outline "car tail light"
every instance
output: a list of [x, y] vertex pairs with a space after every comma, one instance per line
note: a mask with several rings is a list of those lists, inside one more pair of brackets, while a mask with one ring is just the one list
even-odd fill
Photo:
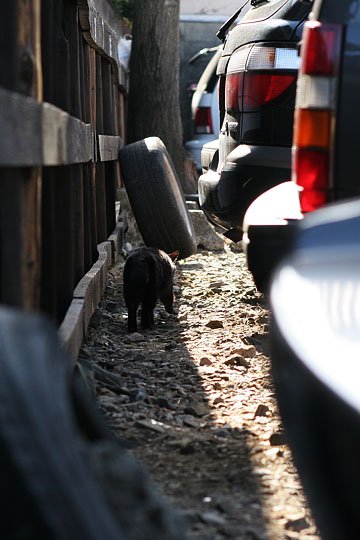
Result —
[[256, 44], [241, 48], [231, 56], [227, 70], [225, 89], [225, 106], [228, 111], [239, 112], [251, 112], [255, 111], [279, 98], [296, 80], [299, 63], [299, 58], [296, 48]]
[[303, 36], [301, 63], [297, 87], [293, 145], [293, 164], [292, 168], [293, 180], [301, 187], [300, 200], [302, 211], [307, 212], [317, 209], [328, 201], [332, 181], [331, 176], [332, 148], [334, 144], [335, 112], [337, 88], [337, 77], [339, 72], [340, 52], [342, 32], [342, 26], [310, 21], [305, 24]]
[[195, 131], [196, 134], [213, 134], [213, 127], [211, 115], [211, 107], [198, 107], [196, 110], [194, 119]]

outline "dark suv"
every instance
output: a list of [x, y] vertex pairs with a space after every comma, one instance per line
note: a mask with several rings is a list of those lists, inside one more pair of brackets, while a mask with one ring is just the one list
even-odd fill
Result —
[[264, 193], [248, 209], [243, 226], [248, 265], [260, 290], [265, 290], [274, 267], [286, 251], [297, 228], [295, 223], [307, 213], [317, 209], [330, 202], [360, 196], [360, 185], [357, 161], [360, 109], [357, 105], [357, 98], [360, 92], [360, 1], [346, 0], [314, 0], [311, 16], [305, 27], [301, 49], [301, 63], [298, 81], [294, 130], [292, 180]]
[[220, 124], [219, 144], [207, 146], [203, 154], [206, 158], [203, 164], [204, 173], [199, 179], [199, 195], [200, 205], [210, 221], [220, 226], [225, 235], [235, 241], [241, 240], [244, 213], [252, 201], [261, 193], [273, 186], [290, 179], [291, 159], [291, 148], [297, 74], [299, 64], [298, 45], [302, 32], [303, 24], [309, 13], [311, 5], [308, 1], [294, 0], [249, 0], [243, 5], [247, 11], [239, 23], [227, 35], [217, 71], [220, 78], [219, 98]]

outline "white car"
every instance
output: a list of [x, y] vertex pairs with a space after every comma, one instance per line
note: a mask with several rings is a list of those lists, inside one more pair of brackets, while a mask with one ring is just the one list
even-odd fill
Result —
[[200, 78], [192, 98], [192, 116], [194, 137], [185, 143], [185, 147], [189, 155], [194, 159], [198, 171], [201, 172], [201, 152], [203, 145], [218, 138], [220, 126], [220, 120], [218, 98], [218, 78], [216, 72], [218, 61], [221, 55], [222, 46], [213, 48], [214, 53]]

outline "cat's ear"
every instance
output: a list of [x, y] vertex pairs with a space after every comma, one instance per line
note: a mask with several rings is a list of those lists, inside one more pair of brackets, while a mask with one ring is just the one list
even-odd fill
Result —
[[174, 261], [176, 261], [178, 259], [179, 255], [179, 250], [177, 250], [173, 252], [169, 254], [168, 254], [170, 258]]

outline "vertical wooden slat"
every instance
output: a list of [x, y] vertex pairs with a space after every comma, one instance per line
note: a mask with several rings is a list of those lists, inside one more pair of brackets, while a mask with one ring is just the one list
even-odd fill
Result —
[[[42, 305], [57, 322], [61, 321], [71, 301], [74, 285], [74, 198], [72, 188], [73, 175], [70, 167], [54, 167], [45, 177], [44, 194], [51, 204], [53, 213], [50, 217], [44, 199], [43, 212], [43, 225], [49, 227], [48, 231], [44, 232], [44, 240], [43, 273], [46, 280], [43, 287], [47, 294], [42, 294]], [[43, 31], [43, 49], [47, 62], [53, 64], [44, 81], [44, 92], [47, 100], [67, 112], [71, 112], [70, 59], [69, 43], [64, 34], [64, 25], [66, 13], [64, 9], [64, 0], [43, 0], [44, 16], [42, 27]]]
[[[0, 170], [0, 197], [1, 231], [0, 257], [2, 265], [1, 275], [0, 300], [8, 304], [34, 310], [39, 309], [39, 287], [41, 252], [40, 237], [41, 225], [40, 221], [41, 187], [41, 173], [39, 168], [32, 169], [16, 169]], [[7, 1], [3, 2], [1, 7], [0, 38], [1, 50], [0, 71], [0, 84], [13, 91], [23, 93], [38, 100], [42, 100], [41, 58], [39, 43], [41, 18], [40, 0], [13, 0], [11, 4]], [[5, 38], [8, 43], [2, 43]], [[4, 62], [9, 63], [5, 68]]]
[[[55, 168], [43, 168], [42, 211], [42, 244], [43, 248], [42, 255], [41, 303], [41, 309], [49, 315], [55, 320], [57, 319], [57, 289], [56, 289], [58, 270], [57, 265], [57, 245], [56, 230], [55, 207]], [[54, 104], [55, 94], [55, 71], [59, 66], [56, 65], [55, 42], [54, 38], [55, 34], [56, 8], [57, 0], [42, 0], [42, 25], [41, 38], [43, 65], [43, 90], [44, 100]]]
[[[95, 166], [92, 164], [87, 164], [82, 166], [83, 172], [83, 180], [84, 234], [84, 272], [88, 271], [92, 264], [92, 242], [94, 231], [94, 225], [92, 217], [91, 192], [91, 169]], [[79, 36], [80, 45], [81, 71], [81, 91], [83, 106], [83, 119], [86, 123], [90, 123], [91, 119], [90, 78], [90, 56], [89, 45], [83, 40], [81, 33]]]
[[[78, 8], [76, 4], [72, 1], [67, 0], [65, 4], [64, 19], [64, 28], [65, 36], [69, 43], [70, 63], [70, 114], [80, 119], [83, 117], [83, 107], [81, 97], [80, 49], [79, 42], [79, 31]], [[76, 165], [69, 167], [69, 174], [71, 178], [71, 184], [70, 188], [72, 192], [73, 202], [73, 229], [72, 236], [73, 240], [74, 276], [75, 285], [81, 278], [84, 274], [84, 227], [83, 204], [83, 172], [82, 167]]]
[[[106, 214], [106, 201], [105, 178], [105, 168], [104, 163], [98, 162], [96, 168], [96, 184], [97, 230], [98, 242], [104, 241], [107, 237]], [[104, 134], [104, 123], [103, 106], [104, 102], [103, 97], [102, 63], [101, 56], [97, 53], [96, 58], [96, 130], [98, 134]]]
[[[90, 216], [92, 231], [91, 237], [92, 239], [91, 251], [92, 257], [92, 262], [95, 262], [97, 255], [97, 245], [98, 241], [97, 224], [97, 220], [96, 187], [96, 173], [97, 165], [96, 162], [91, 165], [89, 182]], [[96, 136], [97, 101], [97, 87], [96, 83], [97, 79], [96, 58], [96, 50], [89, 46], [89, 64], [90, 86], [90, 119], [94, 132], [94, 136]], [[97, 155], [95, 155], [95, 161], [97, 159]], [[97, 153], [95, 147], [95, 154]]]
[[74, 258], [73, 237], [74, 227], [73, 223], [74, 207], [74, 200], [72, 190], [73, 176], [70, 172], [69, 167], [56, 167], [55, 174], [56, 189], [55, 190], [55, 208], [56, 230], [57, 256], [57, 263], [58, 273], [56, 286], [57, 290], [57, 322], [61, 322], [72, 299], [75, 280], [74, 277]]
[[56, 239], [55, 186], [55, 168], [48, 168], [43, 169], [43, 182], [42, 197], [43, 201], [42, 210], [42, 243], [43, 247], [42, 254], [42, 269], [41, 292], [41, 309], [55, 320], [57, 319], [57, 291], [56, 287], [58, 271], [57, 262], [58, 253]]
[[24, 307], [24, 293], [22, 285], [22, 263], [23, 245], [21, 221], [22, 219], [22, 191], [23, 187], [21, 171], [9, 169], [2, 169], [0, 181], [0, 241], [1, 253], [0, 257], [1, 267], [0, 284], [1, 302], [12, 306]]
[[18, 2], [15, 0], [2, 0], [1, 5], [0, 32], [0, 48], [1, 52], [0, 57], [0, 86], [12, 90], [18, 89], [18, 43], [17, 39], [18, 31]]
[[[116, 133], [113, 96], [113, 91], [112, 70], [110, 62], [106, 59], [102, 57], [101, 71], [102, 87], [103, 109], [103, 133], [107, 135], [115, 135]], [[106, 238], [110, 235], [114, 229], [115, 225], [115, 171], [114, 162], [107, 162], [104, 167], [105, 173], [105, 208], [106, 230]]]

